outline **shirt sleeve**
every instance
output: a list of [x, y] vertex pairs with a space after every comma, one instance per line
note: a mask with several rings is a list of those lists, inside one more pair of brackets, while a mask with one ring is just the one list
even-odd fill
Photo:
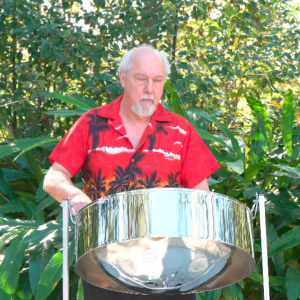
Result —
[[190, 123], [188, 123], [189, 126], [183, 147], [182, 156], [182, 170], [181, 174], [182, 178], [182, 183], [185, 188], [193, 188], [211, 175], [221, 167], [210, 151], [204, 142], [196, 131]]
[[83, 165], [86, 159], [87, 153], [89, 134], [89, 127], [87, 115], [94, 114], [89, 112], [80, 117], [71, 128], [59, 143], [48, 158], [53, 165], [55, 161], [68, 170], [72, 177], [76, 175], [79, 171]]

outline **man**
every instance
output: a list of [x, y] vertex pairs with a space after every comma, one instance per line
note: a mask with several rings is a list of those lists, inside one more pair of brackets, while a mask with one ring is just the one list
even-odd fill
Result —
[[[122, 59], [119, 70], [120, 81], [124, 89], [124, 94], [108, 105], [89, 111], [78, 120], [58, 145], [49, 157], [53, 165], [45, 178], [44, 189], [51, 195], [60, 202], [64, 199], [69, 197], [77, 212], [92, 201], [108, 195], [141, 188], [182, 187], [209, 190], [207, 180], [210, 175], [218, 169], [219, 165], [194, 129], [184, 118], [166, 111], [159, 102], [163, 93], [164, 86], [169, 70], [169, 66], [166, 56], [146, 44], [128, 52]], [[170, 297], [128, 295], [104, 290], [84, 282], [85, 299], [99, 299], [103, 300], [126, 299], [195, 299], [195, 295], [169, 296]], [[84, 185], [83, 192], [72, 184], [71, 179], [81, 169]]]

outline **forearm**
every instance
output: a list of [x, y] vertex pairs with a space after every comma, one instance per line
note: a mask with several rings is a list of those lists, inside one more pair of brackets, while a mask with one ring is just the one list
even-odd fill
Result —
[[67, 199], [69, 196], [71, 200], [73, 198], [77, 195], [80, 195], [84, 197], [87, 197], [81, 190], [74, 186], [74, 185], [68, 175], [61, 172], [57, 171], [52, 168], [51, 168], [48, 173], [45, 177], [44, 184], [44, 190], [59, 202], [61, 203], [63, 199]]

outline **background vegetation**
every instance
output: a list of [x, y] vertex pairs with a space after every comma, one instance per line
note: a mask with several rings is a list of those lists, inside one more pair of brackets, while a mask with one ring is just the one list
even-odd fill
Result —
[[[149, 43], [168, 54], [172, 67], [163, 97], [165, 107], [189, 119], [223, 166], [210, 180], [211, 190], [236, 198], [251, 207], [256, 193], [264, 193], [267, 199], [267, 222], [271, 299], [299, 299], [300, 206], [300, 152], [299, 67], [300, 23], [296, 5], [290, 1], [248, 0], [223, 1], [169, 0], [94, 0], [91, 11], [87, 11], [80, 0], [50, 0], [46, 6], [43, 0], [3, 0], [0, 4], [0, 128], [1, 137], [0, 160], [0, 250], [4, 258], [0, 268], [0, 299], [61, 299], [62, 257], [61, 206], [42, 190], [43, 178], [50, 166], [47, 157], [58, 142], [79, 116], [90, 108], [109, 103], [122, 93], [116, 70], [121, 57], [129, 49], [143, 43]], [[197, 299], [263, 299], [259, 216], [255, 217], [254, 228], [257, 268], [248, 278], [234, 285], [215, 291], [197, 294]], [[70, 257], [71, 299], [82, 299], [82, 288], [74, 269], [74, 240], [70, 230]], [[79, 174], [73, 182], [81, 188], [82, 183]]]

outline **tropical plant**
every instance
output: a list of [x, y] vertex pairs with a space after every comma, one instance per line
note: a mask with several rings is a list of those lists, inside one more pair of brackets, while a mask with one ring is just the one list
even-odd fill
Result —
[[[50, 165], [47, 156], [78, 117], [89, 110], [115, 99], [122, 91], [116, 75], [117, 65], [123, 53], [135, 45], [148, 42], [167, 53], [171, 61], [171, 71], [162, 102], [166, 108], [187, 118], [207, 144], [222, 166], [209, 180], [210, 188], [222, 194], [232, 196], [251, 207], [256, 193], [265, 193], [266, 199], [271, 298], [295, 300], [299, 297], [300, 210], [299, 206], [300, 182], [299, 43], [300, 38], [299, 21], [296, 16], [297, 8], [288, 2], [263, 0], [253, 1], [223, 1], [161, 0], [152, 5], [150, 1], [107, 0], [94, 0], [93, 12], [86, 11], [78, 1], [65, 1], [51, 0], [49, 7], [41, 0], [3, 0], [0, 4], [0, 130], [1, 134], [0, 161], [0, 253], [5, 256], [0, 268], [0, 299], [61, 299], [62, 257], [61, 206], [42, 189], [43, 177]], [[254, 222], [254, 231], [257, 268], [248, 278], [232, 286], [197, 295], [198, 299], [262, 299], [260, 223], [257, 215]], [[71, 299], [82, 299], [82, 285], [74, 270], [74, 229], [70, 227], [70, 281]], [[116, 169], [116, 178], [110, 192], [114, 193], [129, 185], [129, 177], [126, 170]], [[73, 179], [77, 187], [82, 187], [80, 174]], [[170, 174], [171, 182], [177, 174]]]

